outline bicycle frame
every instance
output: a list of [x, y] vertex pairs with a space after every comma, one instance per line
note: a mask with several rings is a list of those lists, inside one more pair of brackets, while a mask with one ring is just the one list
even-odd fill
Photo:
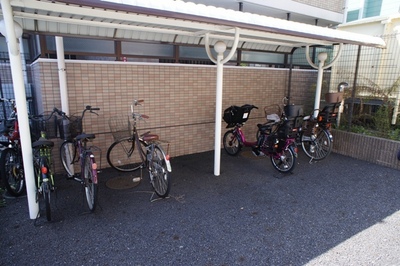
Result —
[[[156, 142], [155, 138], [158, 138], [158, 136], [153, 134], [149, 134], [149, 132], [144, 133], [141, 138], [139, 136], [136, 130], [136, 127], [134, 127], [134, 134], [133, 138], [135, 139], [135, 144], [136, 146], [139, 150], [139, 155], [147, 170], [152, 170], [148, 167], [152, 164], [154, 150], [155, 150]], [[166, 162], [168, 171], [171, 172], [172, 170], [169, 159]], [[148, 145], [145, 147], [146, 151], [143, 148], [140, 142], [140, 138]], [[166, 159], [167, 157], [163, 150], [161, 150], [163, 154], [163, 155]], [[133, 152], [133, 147], [132, 150], [131, 152]]]
[[240, 142], [241, 145], [248, 147], [252, 147], [256, 145], [257, 143], [257, 141], [254, 141], [250, 142], [246, 140], [244, 132], [241, 129], [242, 125], [241, 124], [237, 124], [234, 129], [234, 132], [237, 138]]
[[76, 162], [75, 159], [77, 154], [79, 155], [78, 159], [80, 167], [80, 173], [79, 177], [75, 176], [74, 175], [74, 180], [82, 183], [84, 180], [85, 167], [85, 162], [84, 158], [89, 154], [90, 159], [93, 166], [93, 172], [92, 170], [93, 179], [93, 183], [97, 184], [98, 182], [98, 173], [97, 164], [95, 161], [95, 157], [91, 149], [92, 147], [87, 148], [87, 142], [89, 139], [89, 135], [83, 134], [84, 135], [80, 135], [73, 141], [74, 147], [74, 154], [72, 162], [71, 160], [71, 165], [72, 165]]

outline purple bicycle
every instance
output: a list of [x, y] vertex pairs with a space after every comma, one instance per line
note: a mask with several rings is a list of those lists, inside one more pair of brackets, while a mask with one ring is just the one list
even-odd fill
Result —
[[259, 109], [256, 106], [248, 104], [241, 106], [231, 106], [224, 111], [223, 119], [227, 124], [227, 128], [232, 128], [225, 133], [223, 137], [223, 145], [226, 152], [230, 155], [235, 156], [240, 152], [243, 146], [252, 148], [252, 151], [255, 156], [269, 156], [272, 164], [275, 169], [282, 173], [287, 173], [292, 171], [296, 164], [297, 152], [297, 148], [295, 144], [295, 139], [297, 131], [297, 128], [293, 125], [294, 121], [289, 119], [280, 118], [276, 120], [272, 120], [264, 124], [257, 124], [259, 132], [256, 141], [247, 141], [241, 128], [243, 127], [249, 116], [252, 109]]

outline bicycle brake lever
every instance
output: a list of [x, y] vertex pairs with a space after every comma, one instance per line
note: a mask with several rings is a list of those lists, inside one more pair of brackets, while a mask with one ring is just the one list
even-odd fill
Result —
[[90, 113], [97, 114], [95, 115], [99, 116], [98, 113], [97, 113], [92, 110], [90, 110]]
[[140, 105], [145, 101], [143, 100], [134, 100], [134, 105], [136, 106]]

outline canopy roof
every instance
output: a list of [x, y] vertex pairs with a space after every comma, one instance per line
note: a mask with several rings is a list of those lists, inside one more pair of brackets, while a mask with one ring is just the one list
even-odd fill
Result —
[[41, 34], [65, 36], [74, 36], [162, 42], [178, 44], [187, 44], [204, 45], [204, 35], [209, 32], [211, 45], [220, 40], [224, 40], [229, 48], [233, 45], [235, 28], [240, 28], [240, 39], [238, 47], [242, 49], [284, 53], [292, 53], [295, 48], [316, 45], [329, 45], [341, 43], [363, 45], [383, 48], [385, 44], [381, 38], [347, 32], [253, 14], [198, 4], [169, 0], [106, 0], [102, 1], [92, 0], [62, 0], [56, 1], [20, 0], [11, 2], [15, 19], [21, 25], [25, 32], [31, 32]]

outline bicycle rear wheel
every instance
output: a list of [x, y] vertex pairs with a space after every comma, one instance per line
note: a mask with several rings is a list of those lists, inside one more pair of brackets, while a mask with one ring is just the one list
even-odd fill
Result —
[[51, 206], [50, 202], [51, 197], [50, 193], [51, 191], [48, 182], [44, 182], [42, 185], [42, 191], [45, 204], [46, 214], [47, 221], [51, 221]]
[[164, 198], [168, 196], [170, 191], [170, 177], [168, 165], [170, 169], [169, 163], [170, 162], [166, 160], [164, 151], [158, 146], [155, 146], [153, 152], [152, 159], [149, 166], [149, 172], [151, 183], [157, 195]]
[[233, 156], [238, 154], [240, 151], [242, 147], [242, 145], [239, 140], [236, 136], [234, 132], [234, 130], [229, 130], [224, 134], [223, 139], [223, 145], [225, 150], [228, 154]]
[[328, 130], [319, 127], [315, 127], [314, 130], [314, 134], [310, 136], [305, 136], [304, 133], [301, 137], [302, 148], [305, 154], [310, 158], [314, 160], [321, 160], [327, 157], [331, 152], [333, 147], [333, 143], [331, 137], [331, 135]]
[[67, 172], [69, 178], [75, 175], [74, 167], [74, 162], [76, 154], [76, 147], [73, 141], [64, 141], [61, 146], [60, 149], [60, 156], [64, 170]]
[[97, 173], [97, 167], [95, 161], [94, 155], [89, 152], [85, 155], [84, 183], [86, 198], [89, 209], [92, 213], [96, 208], [98, 199], [98, 194]]
[[22, 157], [15, 149], [11, 148], [5, 148], [1, 153], [0, 163], [1, 177], [4, 181], [7, 191], [13, 196], [19, 196], [23, 194], [25, 190], [25, 182], [23, 164]]
[[107, 152], [107, 160], [110, 166], [115, 169], [119, 171], [126, 172], [134, 171], [141, 167], [144, 163], [140, 155], [141, 150], [143, 150], [146, 145], [144, 142], [140, 141], [141, 148], [136, 147], [136, 142], [134, 137], [128, 137], [115, 141], [109, 148]]
[[[46, 217], [48, 221], [51, 221], [51, 207], [50, 203], [51, 199], [50, 195], [51, 191], [51, 184], [50, 186], [51, 179], [50, 177], [51, 173], [51, 169], [50, 169], [48, 161], [46, 157], [42, 157], [40, 160], [40, 171], [42, 184], [42, 191], [45, 204], [46, 213]], [[43, 169], [46, 168], [46, 170]]]

